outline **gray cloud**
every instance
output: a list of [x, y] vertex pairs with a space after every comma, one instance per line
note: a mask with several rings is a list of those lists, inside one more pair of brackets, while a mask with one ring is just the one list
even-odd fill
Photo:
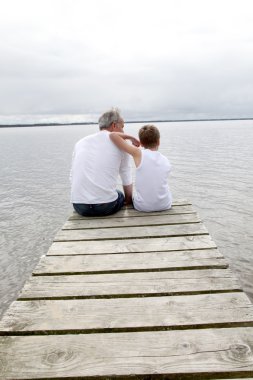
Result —
[[[25, 8], [19, 8], [20, 16], [12, 12], [11, 6], [18, 5], [17, 1], [11, 0], [12, 4], [4, 8], [0, 30], [0, 50], [1, 54], [0, 67], [0, 114], [5, 115], [30, 114], [79, 114], [96, 113], [117, 104], [128, 117], [173, 118], [202, 117], [252, 117], [253, 95], [253, 32], [251, 28], [253, 15], [253, 4], [247, 0], [233, 0], [220, 2], [206, 0], [205, 6], [198, 0], [180, 2], [181, 8], [172, 1], [139, 1], [136, 7], [132, 4], [124, 8], [125, 13], [118, 14], [115, 0], [104, 3], [100, 0], [83, 2], [76, 0], [75, 5], [70, 1], [62, 0], [60, 12], [58, 2], [38, 1], [38, 10], [30, 0], [24, 0]], [[144, 15], [142, 7], [146, 6]], [[27, 13], [29, 7], [31, 14]]]

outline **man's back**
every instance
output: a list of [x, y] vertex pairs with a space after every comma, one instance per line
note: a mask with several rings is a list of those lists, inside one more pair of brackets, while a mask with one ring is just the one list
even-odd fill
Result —
[[95, 134], [86, 137], [77, 142], [74, 150], [73, 157], [71, 175], [71, 202], [75, 203], [94, 204], [111, 202], [118, 198], [116, 187], [118, 175], [120, 172], [123, 184], [130, 184], [132, 180], [131, 175], [131, 169], [128, 155], [120, 151], [110, 140], [108, 131], [103, 130]]

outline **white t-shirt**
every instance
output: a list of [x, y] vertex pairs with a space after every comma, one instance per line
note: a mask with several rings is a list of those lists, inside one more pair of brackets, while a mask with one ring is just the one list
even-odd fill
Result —
[[102, 130], [95, 134], [85, 137], [76, 143], [73, 154], [72, 165], [70, 177], [71, 183], [71, 203], [93, 204], [106, 203], [111, 202], [117, 199], [118, 195], [116, 191], [118, 175], [120, 174], [123, 186], [132, 184], [132, 178], [130, 156], [118, 149], [114, 143], [110, 139], [108, 131]]
[[142, 152], [142, 156], [140, 165], [136, 169], [135, 192], [133, 199], [134, 208], [140, 211], [148, 212], [165, 210], [170, 208], [172, 203], [172, 198], [168, 183], [168, 178], [171, 168], [169, 160], [158, 151], [153, 151], [145, 148]]

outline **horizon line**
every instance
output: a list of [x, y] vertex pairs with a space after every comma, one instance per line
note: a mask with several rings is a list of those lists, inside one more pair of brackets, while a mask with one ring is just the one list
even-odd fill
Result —
[[[253, 117], [242, 117], [240, 118], [214, 118], [192, 119], [168, 119], [144, 120], [135, 120], [125, 121], [125, 124], [138, 123], [147, 123], [174, 122], [178, 122], [209, 121], [224, 121], [249, 120], [253, 120]], [[59, 122], [45, 123], [35, 123], [29, 124], [25, 123], [23, 124], [19, 123], [15, 124], [0, 124], [0, 128], [23, 127], [29, 127], [50, 126], [58, 126], [79, 125], [93, 125], [98, 124], [98, 122], [90, 121], [86, 121], [82, 122], [69, 122], [63, 123]]]

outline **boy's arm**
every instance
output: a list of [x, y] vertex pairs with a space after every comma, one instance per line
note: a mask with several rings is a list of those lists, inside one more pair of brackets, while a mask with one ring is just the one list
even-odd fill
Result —
[[[128, 153], [133, 157], [136, 167], [140, 165], [141, 159], [141, 150], [137, 147], [141, 146], [138, 140], [132, 136], [124, 134], [124, 133], [117, 132], [113, 132], [111, 133], [110, 134], [110, 138], [117, 147], [122, 150]], [[125, 140], [129, 140], [131, 141], [133, 145], [128, 144]]]

